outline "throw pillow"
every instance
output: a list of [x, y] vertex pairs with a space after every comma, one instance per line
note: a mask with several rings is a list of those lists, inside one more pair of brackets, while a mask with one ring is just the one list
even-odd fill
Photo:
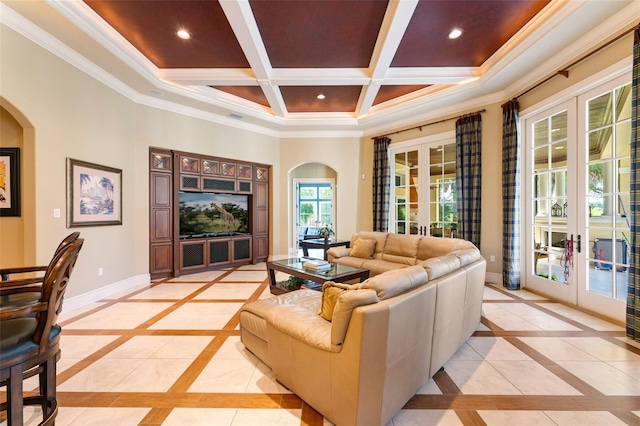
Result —
[[320, 316], [324, 319], [331, 322], [336, 304], [339, 297], [345, 290], [353, 288], [351, 285], [332, 282], [334, 281], [326, 281], [323, 285], [321, 300], [321, 307]]
[[376, 244], [376, 240], [368, 239], [356, 238], [354, 245], [350, 252], [350, 256], [355, 257], [367, 259], [372, 259], [375, 251]]

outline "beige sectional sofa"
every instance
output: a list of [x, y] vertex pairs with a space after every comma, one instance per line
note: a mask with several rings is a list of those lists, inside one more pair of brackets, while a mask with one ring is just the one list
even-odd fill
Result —
[[[455, 257], [463, 263], [479, 257], [478, 249], [470, 242], [462, 239], [412, 235], [403, 235], [383, 232], [367, 231], [352, 234], [350, 248], [338, 247], [331, 248], [327, 252], [327, 259], [332, 262], [370, 270], [370, 276], [376, 275], [389, 270], [402, 268], [420, 263], [428, 269], [440, 262], [429, 260], [435, 258], [441, 258], [445, 255], [455, 253]], [[374, 243], [361, 250], [357, 250], [363, 246], [362, 241]], [[455, 259], [453, 257], [443, 259]], [[432, 273], [429, 278], [433, 279]]]
[[[358, 284], [324, 283], [322, 292], [311, 290], [300, 290], [246, 304], [240, 314], [241, 339], [245, 346], [273, 370], [276, 379], [336, 425], [385, 425], [404, 405], [446, 362], [479, 326], [486, 264], [476, 248], [460, 241], [436, 241], [430, 250], [412, 236], [406, 236], [409, 246], [440, 255], [406, 263], [401, 269], [393, 266], [389, 256], [398, 256], [394, 248], [379, 258], [389, 269]], [[393, 237], [389, 249], [398, 241]]]

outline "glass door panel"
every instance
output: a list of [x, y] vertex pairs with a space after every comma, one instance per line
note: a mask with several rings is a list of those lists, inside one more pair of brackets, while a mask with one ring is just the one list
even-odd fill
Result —
[[390, 232], [402, 234], [425, 235], [456, 236], [457, 222], [457, 210], [455, 180], [456, 156], [455, 143], [455, 133], [450, 132], [428, 137], [409, 145], [394, 147], [390, 146], [390, 157], [392, 164], [393, 185], [390, 210]]
[[631, 106], [630, 85], [626, 85], [586, 100], [586, 139], [588, 143], [588, 153], [586, 153], [587, 197], [586, 203], [589, 214], [587, 223], [586, 236], [588, 243], [588, 269], [584, 298], [588, 301], [590, 293], [625, 302], [628, 281], [629, 257], [629, 223], [627, 215], [629, 205], [630, 129], [630, 114]]
[[532, 124], [533, 144], [531, 157], [533, 162], [532, 190], [533, 198], [530, 228], [532, 244], [531, 259], [533, 266], [533, 274], [540, 280], [544, 280], [550, 283], [564, 284], [568, 282], [566, 253], [568, 204], [567, 187], [570, 183], [567, 171], [567, 111], [565, 110], [536, 121]]

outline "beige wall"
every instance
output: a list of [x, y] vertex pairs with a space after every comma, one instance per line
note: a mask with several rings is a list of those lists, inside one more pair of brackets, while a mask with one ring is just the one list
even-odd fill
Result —
[[292, 220], [292, 180], [289, 175], [291, 171], [301, 165], [309, 162], [320, 163], [334, 170], [336, 174], [336, 221], [334, 228], [337, 238], [350, 238], [351, 234], [360, 229], [357, 219], [360, 206], [356, 201], [360, 192], [370, 191], [369, 179], [362, 180], [358, 159], [360, 154], [360, 144], [358, 138], [321, 138], [295, 139], [280, 139], [280, 164], [279, 173], [274, 179], [277, 185], [276, 192], [280, 194], [279, 206], [280, 216], [274, 216], [274, 220], [278, 222], [279, 234], [279, 244], [274, 246], [275, 254], [285, 254], [289, 251], [287, 243], [290, 239], [293, 227]]
[[[0, 99], [11, 104], [32, 127], [25, 129], [23, 167], [30, 175], [23, 179], [31, 188], [25, 189], [24, 222], [31, 224], [24, 229], [25, 261], [47, 263], [58, 242], [71, 231], [65, 226], [66, 200], [65, 158], [69, 157], [123, 169], [123, 226], [78, 228], [86, 240], [68, 292], [69, 296], [79, 295], [115, 283], [148, 273], [148, 147], [154, 146], [223, 157], [244, 159], [272, 165], [270, 206], [271, 216], [271, 254], [287, 254], [291, 213], [289, 172], [301, 164], [320, 163], [336, 171], [337, 199], [337, 232], [339, 237], [347, 237], [353, 232], [372, 227], [371, 199], [372, 143], [370, 136], [359, 138], [352, 137], [279, 139], [137, 104], [2, 25], [0, 31]], [[501, 198], [501, 102], [483, 106], [483, 158], [481, 251], [485, 257], [496, 256], [496, 262], [488, 264], [488, 272], [499, 274], [501, 270], [502, 207]], [[522, 110], [577, 83], [595, 72], [631, 55], [631, 35], [572, 69], [569, 78], [558, 77], [520, 99]], [[393, 143], [453, 130], [455, 120], [391, 136]], [[1, 232], [0, 241], [3, 251], [11, 233]], [[53, 208], [61, 209], [63, 218], [53, 219]], [[434, 119], [447, 118], [475, 110], [462, 108], [458, 113]], [[0, 218], [0, 226], [4, 228], [11, 219]], [[104, 276], [97, 276], [98, 267], [104, 268]]]
[[[149, 208], [148, 148], [155, 146], [231, 158], [238, 158], [274, 165], [272, 176], [278, 176], [278, 139], [137, 104], [2, 25], [0, 29], [0, 61], [3, 65], [0, 77], [0, 98], [9, 103], [32, 124], [35, 137], [32, 143], [35, 154], [25, 168], [34, 176], [33, 205], [23, 207], [34, 216], [33, 232], [35, 244], [33, 263], [46, 264], [60, 240], [72, 231], [66, 228], [66, 157], [123, 169], [123, 225], [77, 228], [86, 239], [67, 294], [71, 297], [97, 290], [104, 286], [148, 274]], [[279, 197], [277, 191], [271, 197], [271, 210], [274, 217], [279, 217]], [[279, 246], [278, 221], [274, 221], [272, 246]], [[11, 243], [10, 235], [3, 232], [0, 236], [1, 246]], [[54, 220], [53, 211], [56, 207], [62, 211], [62, 217]], [[12, 219], [0, 218], [2, 226]], [[104, 276], [98, 276], [98, 268], [103, 268]], [[32, 231], [24, 229], [25, 236]]]

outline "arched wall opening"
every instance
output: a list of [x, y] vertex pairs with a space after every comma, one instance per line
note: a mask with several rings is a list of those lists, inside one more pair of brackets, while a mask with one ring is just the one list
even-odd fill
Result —
[[0, 148], [19, 148], [19, 168], [20, 216], [0, 216], [0, 267], [15, 267], [36, 264], [36, 234], [37, 236], [35, 210], [36, 206], [35, 199], [35, 131], [30, 121], [12, 104], [4, 98], [0, 96]]
[[287, 238], [290, 255], [298, 252], [299, 227], [298, 218], [298, 204], [297, 184], [302, 182], [312, 182], [319, 183], [323, 182], [330, 183], [332, 188], [333, 194], [332, 200], [333, 218], [332, 226], [335, 232], [338, 226], [337, 219], [335, 212], [337, 208], [336, 203], [336, 194], [338, 183], [338, 174], [336, 170], [327, 165], [316, 162], [309, 162], [300, 164], [291, 169], [288, 174], [288, 215]]

